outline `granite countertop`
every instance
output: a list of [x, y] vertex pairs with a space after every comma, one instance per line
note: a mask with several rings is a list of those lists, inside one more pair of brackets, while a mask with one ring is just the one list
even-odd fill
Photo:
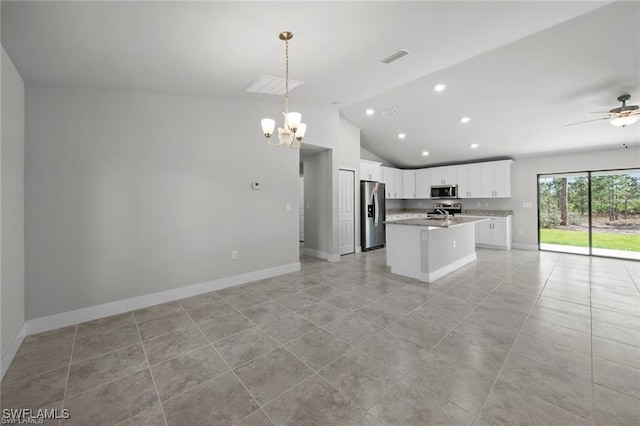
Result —
[[[480, 216], [485, 216], [506, 217], [514, 214], [512, 210], [463, 210], [459, 215]], [[385, 211], [385, 215], [402, 214], [424, 214], [428, 211], [430, 211], [433, 209], [389, 209]]]
[[[386, 221], [385, 224], [400, 225], [419, 226], [423, 227], [436, 228], [444, 227], [445, 220], [440, 218], [417, 218], [413, 219], [403, 219], [390, 221]], [[449, 227], [454, 227], [460, 225], [484, 221], [488, 219], [457, 216], [449, 219]]]
[[487, 216], [506, 217], [514, 214], [512, 210], [462, 210], [460, 214], [464, 215]]

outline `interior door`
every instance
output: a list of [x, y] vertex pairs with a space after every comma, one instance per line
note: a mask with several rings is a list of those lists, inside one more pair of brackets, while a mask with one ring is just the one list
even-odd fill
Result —
[[354, 171], [339, 169], [339, 255], [353, 253], [355, 250], [355, 175]]

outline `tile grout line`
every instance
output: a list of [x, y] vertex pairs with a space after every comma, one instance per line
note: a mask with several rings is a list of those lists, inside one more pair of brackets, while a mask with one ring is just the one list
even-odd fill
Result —
[[549, 273], [542, 288], [541, 288], [537, 298], [536, 299], [531, 308], [519, 330], [517, 335], [512, 344], [510, 348], [507, 352], [507, 356], [503, 362], [494, 380], [492, 385], [484, 399], [480, 407], [477, 411], [474, 417], [473, 422], [478, 421], [479, 416], [483, 409], [500, 376], [505, 366], [515, 344], [522, 332], [522, 329], [526, 323], [536, 306], [538, 301], [555, 269], [556, 265], [556, 263]]
[[134, 320], [138, 334], [139, 341], [142, 348], [146, 363], [147, 363], [147, 368], [152, 381], [153, 386], [156, 393], [157, 399], [163, 414], [163, 418], [166, 425], [168, 425], [168, 423], [164, 407], [156, 384], [155, 379], [151, 370], [151, 368], [141, 335], [140, 330], [138, 326], [138, 321], [134, 312], [133, 314]]
[[[78, 326], [76, 324], [74, 332], [74, 336], [71, 350], [70, 355], [69, 364], [67, 373], [67, 377], [63, 394], [62, 400], [61, 409], [64, 409], [65, 405], [68, 387], [69, 383], [71, 367], [72, 365], [73, 355], [77, 333]], [[59, 425], [62, 423], [62, 419], [59, 419], [58, 423]]]
[[[257, 400], [255, 396], [250, 392], [246, 385], [242, 382], [233, 369], [215, 347], [213, 343], [206, 335], [184, 307], [182, 307], [200, 332], [205, 338], [209, 343], [209, 344], [219, 357], [225, 364], [229, 370], [234, 376], [237, 381], [242, 385], [245, 390], [258, 406], [261, 410], [263, 407]], [[243, 420], [257, 410], [254, 410], [246, 416], [234, 424], [236, 424]], [[275, 425], [275, 422], [269, 417], [267, 413], [263, 410], [264, 413], [271, 422]], [[207, 382], [211, 380], [215, 380], [215, 378], [210, 379], [198, 385], [200, 386]], [[183, 395], [186, 391], [182, 393]]]
[[[357, 346], [359, 346], [363, 344], [367, 341], [381, 333], [386, 330], [392, 326], [397, 322], [408, 316], [419, 309], [421, 307], [428, 304], [432, 300], [437, 297], [443, 295], [441, 294], [445, 294], [446, 288], [445, 286], [445, 290], [441, 291], [432, 298], [430, 298], [425, 302], [419, 306], [412, 310], [402, 317], [395, 321], [375, 335], [368, 339], [366, 339]], [[397, 370], [400, 374], [399, 378], [392, 383], [387, 390], [374, 401], [371, 407], [373, 407], [387, 395], [398, 383], [404, 379], [408, 379], [416, 382], [412, 378], [408, 376], [408, 374], [401, 370]], [[474, 310], [472, 309], [464, 318], [457, 323], [453, 327], [447, 334], [448, 335], [453, 328], [454, 328], [467, 316]], [[427, 350], [430, 352], [438, 343], [444, 339], [444, 336], [440, 341]], [[478, 305], [492, 293], [490, 292], [478, 303]], [[367, 410], [367, 413], [376, 419], [379, 420], [377, 417]], [[370, 355], [380, 362], [384, 362], [372, 354]], [[460, 407], [463, 411], [468, 412], [465, 408]], [[459, 283], [455, 283], [451, 286], [459, 285]], [[433, 392], [430, 388], [424, 388], [432, 392]], [[451, 401], [457, 406], [458, 406], [455, 402]], [[405, 338], [401, 334], [400, 337]], [[421, 358], [422, 361], [425, 357]], [[500, 282], [504, 281], [505, 278]], [[497, 287], [499, 285], [499, 284], [495, 286]], [[407, 339], [406, 340], [411, 341]], [[420, 346], [422, 345], [417, 345]], [[471, 414], [473, 413], [468, 413]]]

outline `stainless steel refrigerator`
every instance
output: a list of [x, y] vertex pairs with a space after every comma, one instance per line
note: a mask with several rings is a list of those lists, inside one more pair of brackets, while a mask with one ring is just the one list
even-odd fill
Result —
[[385, 186], [383, 183], [368, 181], [361, 181], [361, 246], [363, 251], [384, 247], [386, 240], [384, 220], [385, 222]]

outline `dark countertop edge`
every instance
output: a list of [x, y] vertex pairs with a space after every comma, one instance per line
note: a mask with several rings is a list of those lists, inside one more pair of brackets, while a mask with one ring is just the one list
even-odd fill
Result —
[[[462, 210], [461, 215], [484, 216], [488, 216], [505, 217], [513, 215], [513, 210]], [[431, 209], [390, 209], [385, 211], [385, 215], [406, 214], [424, 214], [428, 210], [433, 210]]]
[[448, 227], [442, 226], [445, 220], [439, 221], [430, 221], [433, 223], [425, 223], [424, 219], [403, 219], [391, 221], [385, 221], [385, 224], [390, 225], [414, 226], [419, 227], [423, 227], [431, 229], [446, 228], [450, 228], [468, 224], [471, 224], [484, 221], [489, 220], [480, 218], [477, 219], [465, 218], [467, 220], [461, 221], [453, 221]]

